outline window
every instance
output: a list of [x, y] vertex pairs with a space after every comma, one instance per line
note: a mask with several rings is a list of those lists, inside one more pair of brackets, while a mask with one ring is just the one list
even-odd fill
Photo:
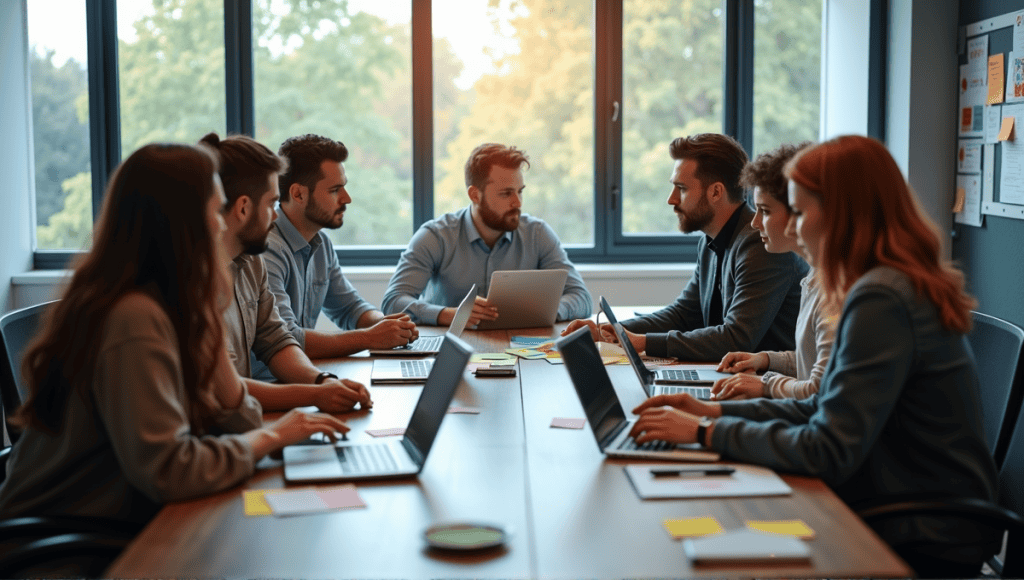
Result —
[[[70, 250], [87, 248], [91, 239], [92, 227], [92, 188], [90, 158], [88, 81], [86, 63], [85, 0], [36, 0], [28, 3], [28, 29], [32, 108], [35, 183], [36, 247], [47, 250]], [[50, 18], [54, 14], [62, 14], [62, 18]]]
[[[197, 141], [205, 132], [249, 133], [275, 151], [285, 138], [312, 131], [344, 141], [351, 152], [346, 168], [353, 200], [345, 226], [331, 233], [343, 263], [392, 265], [420, 223], [468, 204], [462, 168], [472, 147], [490, 140], [518, 146], [530, 155], [524, 211], [548, 220], [577, 261], [673, 261], [693, 259], [698, 236], [679, 234], [673, 212], [666, 206], [672, 163], [667, 150], [672, 137], [719, 130], [735, 135], [753, 155], [784, 143], [818, 138], [818, 123], [822, 0], [522, 0], [323, 0], [316, 2], [274, 0], [32, 0], [29, 37], [52, 25], [42, 13], [88, 11], [90, 45], [102, 46], [74, 62], [49, 52], [41, 39], [32, 54], [52, 72], [72, 62], [78, 85], [57, 89], [75, 96], [73, 110], [63, 101], [63, 115], [35, 116], [37, 168], [53, 145], [50, 134], [77, 139], [78, 158], [59, 161], [37, 185], [37, 268], [63, 265], [71, 254], [45, 251], [87, 248], [92, 212], [99, 206], [104, 182], [121, 157], [150, 140]], [[116, 77], [97, 73], [86, 91], [86, 60], [101, 67], [116, 53]], [[42, 107], [46, 97], [34, 88], [34, 103]], [[90, 105], [108, 113], [90, 117], [85, 113]]]

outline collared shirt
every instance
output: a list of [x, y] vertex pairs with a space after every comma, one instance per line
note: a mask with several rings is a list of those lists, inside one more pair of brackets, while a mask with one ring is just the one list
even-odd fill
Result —
[[314, 329], [321, 311], [342, 330], [355, 329], [360, 318], [367, 312], [375, 310], [374, 306], [362, 298], [342, 274], [332, 243], [324, 231], [320, 231], [309, 241], [305, 240], [282, 210], [268, 236], [268, 249], [264, 256], [270, 289], [274, 296], [278, 312], [288, 329], [301, 346], [305, 349], [305, 329]]
[[712, 240], [709, 235], [708, 248], [713, 251], [716, 263], [715, 268], [715, 277], [711, 302], [708, 314], [708, 326], [714, 326], [722, 324], [724, 314], [722, 310], [723, 306], [722, 299], [722, 265], [725, 254], [732, 242], [734, 232], [742, 211], [743, 206], [739, 206], [733, 213], [718, 233]]
[[569, 260], [554, 231], [541, 219], [522, 213], [517, 230], [503, 234], [490, 249], [483, 240], [473, 222], [470, 206], [423, 224], [416, 233], [402, 256], [385, 294], [382, 306], [385, 313], [408, 312], [416, 324], [435, 325], [442, 308], [457, 306], [473, 284], [477, 285], [478, 295], [487, 296], [491, 274], [499, 270], [566, 269], [568, 276], [557, 314], [558, 320], [590, 317], [592, 309], [592, 300], [581, 277]]
[[233, 260], [230, 269], [234, 282], [233, 303], [225, 312], [225, 332], [229, 355], [240, 377], [253, 377], [250, 353], [265, 364], [280, 350], [290, 345], [299, 345], [288, 331], [275, 306], [274, 298], [269, 289], [266, 269], [261, 256], [243, 254]]

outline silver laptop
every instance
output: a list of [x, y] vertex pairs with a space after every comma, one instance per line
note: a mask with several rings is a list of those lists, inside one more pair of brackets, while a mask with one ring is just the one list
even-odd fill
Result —
[[588, 328], [584, 327], [555, 342], [561, 354], [600, 450], [607, 455], [613, 457], [660, 459], [678, 461], [717, 461], [720, 455], [697, 444], [675, 444], [662, 441], [649, 442], [638, 446], [629, 433], [634, 421], [627, 420], [612, 383]]
[[498, 319], [491, 321], [482, 321], [476, 328], [481, 330], [546, 327], [552, 326], [556, 320], [558, 308], [568, 274], [565, 270], [553, 269], [540, 270], [496, 271], [492, 273], [487, 299], [491, 305], [497, 308], [499, 313]]
[[648, 397], [664, 394], [686, 393], [703, 400], [711, 400], [711, 386], [718, 380], [733, 375], [710, 370], [683, 367], [653, 371], [648, 369], [628, 338], [623, 327], [617, 320], [610, 306], [603, 296], [599, 300], [602, 309], [612, 326], [617, 338]]
[[[426, 335], [419, 338], [405, 346], [383, 349], [369, 349], [370, 356], [379, 355], [407, 356], [436, 354], [439, 350], [445, 335]], [[471, 316], [476, 296], [476, 285], [474, 284], [460, 303], [458, 307], [447, 332], [459, 337], [464, 330]]]
[[339, 442], [332, 444], [295, 445], [284, 447], [283, 454], [285, 480], [291, 482], [303, 482], [412, 476], [419, 473], [422, 469], [472, 352], [471, 346], [451, 335], [446, 335], [431, 373], [422, 391], [402, 439], [367, 443]]

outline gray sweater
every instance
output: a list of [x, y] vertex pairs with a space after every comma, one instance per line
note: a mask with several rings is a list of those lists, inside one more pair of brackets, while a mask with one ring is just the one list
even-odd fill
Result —
[[[164, 502], [186, 499], [230, 488], [248, 478], [255, 471], [252, 449], [237, 435], [195, 437], [191, 432], [176, 335], [170, 320], [155, 300], [140, 291], [126, 295], [113, 307], [102, 329], [97, 329], [97, 363], [91, 387], [84, 395], [77, 391], [68, 402], [61, 431], [55, 436], [28, 427], [12, 449], [7, 465], [8, 475], [0, 489], [0, 517], [31, 515], [74, 515], [103, 517], [141, 523], [149, 520]], [[223, 411], [215, 423], [225, 431], [239, 433], [261, 426], [261, 405], [247, 393], [237, 409]]]

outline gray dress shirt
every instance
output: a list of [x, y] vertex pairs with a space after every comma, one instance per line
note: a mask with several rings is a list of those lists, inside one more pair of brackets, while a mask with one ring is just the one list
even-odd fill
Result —
[[554, 231], [541, 219], [522, 213], [518, 229], [503, 234], [490, 249], [479, 234], [472, 220], [471, 211], [468, 207], [422, 224], [403, 253], [383, 299], [383, 311], [387, 313], [408, 312], [416, 324], [435, 325], [442, 308], [457, 306], [473, 284], [477, 285], [478, 295], [487, 296], [491, 273], [503, 270], [559, 269], [567, 270], [568, 276], [556, 317], [561, 320], [589, 317], [592, 311], [592, 300], [581, 277], [569, 260]]
[[750, 224], [754, 212], [744, 203], [736, 211], [737, 225], [724, 252], [721, 285], [723, 307], [722, 324], [709, 327], [711, 301], [718, 259], [705, 235], [698, 243], [698, 259], [696, 271], [675, 302], [652, 314], [624, 321], [622, 326], [635, 333], [645, 334], [647, 342], [646, 353], [652, 356], [671, 357], [686, 361], [718, 361], [730, 351], [755, 352], [767, 350], [793, 350], [795, 345], [795, 329], [800, 303], [800, 282], [808, 270], [807, 264], [793, 253], [771, 254], [766, 251], [758, 233]]
[[273, 296], [269, 289], [267, 272], [261, 256], [243, 254], [231, 262], [230, 269], [234, 282], [233, 303], [225, 312], [225, 326], [224, 330], [230, 358], [240, 376], [253, 378], [251, 356], [265, 364], [280, 350], [290, 345], [298, 345], [278, 313]]

